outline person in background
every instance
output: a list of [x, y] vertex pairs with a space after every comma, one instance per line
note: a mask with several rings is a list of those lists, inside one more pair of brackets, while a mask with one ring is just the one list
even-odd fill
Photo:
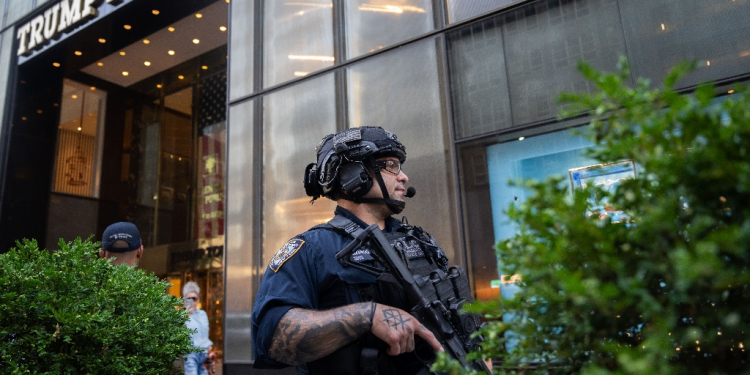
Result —
[[112, 259], [111, 263], [115, 265], [126, 264], [124, 265], [135, 266], [142, 256], [144, 250], [139, 232], [137, 228], [133, 223], [127, 222], [119, 222], [111, 225], [106, 228], [102, 236], [102, 245], [99, 255], [104, 258]]
[[200, 288], [197, 283], [190, 281], [183, 286], [182, 291], [185, 307], [188, 311], [190, 315], [186, 325], [189, 329], [197, 331], [191, 334], [192, 345], [204, 351], [195, 352], [188, 354], [184, 357], [184, 367], [185, 375], [207, 375], [208, 373], [204, 366], [208, 353], [210, 353], [212, 348], [212, 342], [209, 338], [209, 324], [207, 314], [197, 306], [200, 294]]

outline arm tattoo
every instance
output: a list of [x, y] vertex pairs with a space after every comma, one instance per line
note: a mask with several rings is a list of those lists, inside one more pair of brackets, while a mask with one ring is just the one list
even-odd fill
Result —
[[284, 315], [277, 325], [268, 354], [273, 359], [286, 364], [293, 365], [303, 364], [323, 357], [352, 342], [370, 330], [372, 323], [372, 315], [376, 304], [368, 303], [358, 303], [324, 311], [307, 310], [299, 308], [293, 308]]
[[404, 319], [399, 309], [387, 308], [382, 310], [383, 316], [383, 321], [388, 325], [386, 326], [394, 328], [397, 330], [400, 328], [405, 333], [405, 327], [407, 322], [411, 320], [411, 318]]

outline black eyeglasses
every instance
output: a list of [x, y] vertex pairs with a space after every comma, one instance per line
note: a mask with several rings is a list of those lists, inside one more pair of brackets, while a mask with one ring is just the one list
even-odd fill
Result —
[[402, 168], [402, 164], [399, 160], [390, 159], [386, 160], [375, 161], [375, 165], [381, 169], [392, 174], [397, 175], [401, 172]]

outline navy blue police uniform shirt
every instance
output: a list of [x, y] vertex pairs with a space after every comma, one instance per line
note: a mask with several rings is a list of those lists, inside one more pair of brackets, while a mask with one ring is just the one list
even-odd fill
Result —
[[[347, 285], [376, 282], [375, 277], [354, 268], [341, 266], [335, 258], [336, 253], [342, 249], [352, 241], [351, 237], [330, 229], [316, 228], [308, 231], [290, 240], [274, 256], [267, 267], [254, 304], [252, 314], [252, 341], [256, 368], [281, 368], [289, 366], [271, 359], [268, 355], [274, 333], [280, 319], [292, 308], [323, 310], [360, 302], [359, 297]], [[346, 209], [337, 206], [335, 213], [346, 217], [365, 229], [366, 224]], [[385, 232], [392, 232], [399, 228], [400, 222], [393, 218], [387, 218]]]

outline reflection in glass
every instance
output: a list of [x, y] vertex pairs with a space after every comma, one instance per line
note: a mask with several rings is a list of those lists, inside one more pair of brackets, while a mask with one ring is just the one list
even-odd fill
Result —
[[242, 361], [252, 357], [249, 313], [252, 308], [253, 295], [250, 289], [253, 285], [254, 253], [255, 245], [253, 241], [254, 196], [259, 192], [260, 187], [254, 184], [253, 173], [254, 158], [253, 149], [253, 113], [254, 101], [247, 101], [230, 107], [229, 121], [227, 181], [226, 189], [227, 193], [226, 282], [226, 331], [225, 340], [226, 344], [225, 361]]
[[355, 0], [345, 2], [347, 34], [347, 54], [349, 58], [356, 57], [411, 38], [430, 31], [434, 28], [431, 0]]
[[447, 0], [450, 23], [454, 23], [497, 9], [516, 3], [523, 1], [521, 0], [474, 0], [470, 1], [460, 0]]
[[55, 160], [55, 172], [53, 186], [53, 191], [63, 193], [79, 195], [95, 198], [99, 196], [102, 150], [102, 131], [105, 115], [105, 109], [107, 93], [103, 90], [90, 87], [65, 78], [63, 84], [62, 103], [58, 130], [57, 153]]
[[231, 36], [230, 75], [232, 78], [230, 84], [230, 92], [231, 100], [248, 95], [253, 92], [254, 52], [254, 11], [255, 1], [236, 1], [231, 4], [231, 13], [230, 13], [232, 28]]
[[585, 80], [576, 68], [577, 62], [582, 60], [599, 69], [614, 70], [620, 55], [626, 53], [616, 0], [586, 0], [570, 2], [561, 0], [534, 3], [504, 14], [503, 36], [514, 126], [557, 117], [556, 99], [560, 92], [580, 92], [593, 90], [593, 86]]
[[448, 51], [450, 62], [451, 96], [452, 96], [456, 138], [459, 139], [512, 127], [509, 92], [506, 70], [500, 19], [496, 17], [491, 19], [468, 26], [448, 35]]
[[634, 75], [649, 78], [656, 83], [661, 83], [669, 70], [683, 61], [698, 61], [698, 69], [677, 84], [680, 88], [708, 81], [731, 77], [745, 74], [750, 60], [750, 25], [747, 21], [750, 17], [750, 1], [716, 1], [684, 0], [679, 2], [663, 0], [620, 1], [625, 34]]
[[303, 76], [334, 64], [333, 45], [333, 23], [332, 16], [333, 12], [331, 0], [307, 0], [303, 2], [266, 1], [264, 7], [264, 87], [270, 87], [289, 80]]
[[323, 76], [278, 92], [272, 93], [264, 98], [263, 217], [263, 263], [267, 263], [285, 242], [313, 226], [328, 221], [333, 217], [334, 203], [325, 198], [316, 201], [314, 205], [310, 205], [311, 198], [306, 195], [302, 183], [305, 166], [315, 161], [315, 148], [323, 137], [336, 131], [334, 92], [334, 82], [333, 73]]
[[410, 223], [421, 226], [433, 235], [444, 248], [453, 263], [461, 263], [456, 251], [457, 244], [451, 217], [452, 198], [451, 193], [451, 168], [441, 107], [436, 48], [436, 40], [428, 39], [384, 54], [352, 66], [348, 71], [349, 95], [348, 101], [351, 126], [380, 126], [395, 133], [407, 148], [407, 160], [402, 169], [410, 179], [408, 185], [417, 188], [417, 196], [408, 200], [403, 215], [408, 216]]

